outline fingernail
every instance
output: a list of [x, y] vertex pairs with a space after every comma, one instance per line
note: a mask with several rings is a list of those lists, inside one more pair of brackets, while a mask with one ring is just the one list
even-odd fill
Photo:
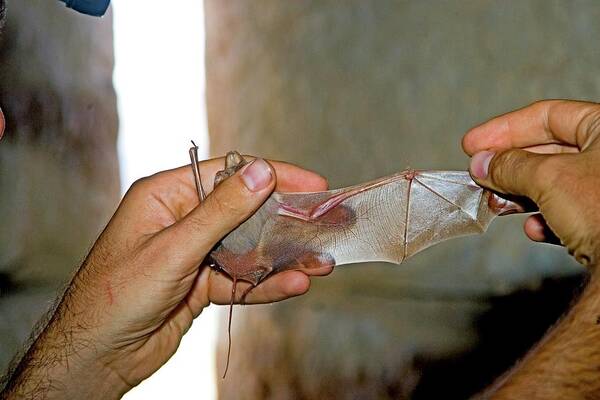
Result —
[[271, 169], [268, 163], [262, 159], [256, 159], [246, 167], [242, 172], [241, 176], [245, 185], [250, 191], [255, 192], [262, 190], [269, 185], [273, 177]]
[[491, 160], [495, 154], [494, 152], [486, 151], [481, 152], [477, 153], [472, 157], [470, 165], [470, 170], [473, 176], [480, 179], [486, 178], [488, 174], [489, 165]]

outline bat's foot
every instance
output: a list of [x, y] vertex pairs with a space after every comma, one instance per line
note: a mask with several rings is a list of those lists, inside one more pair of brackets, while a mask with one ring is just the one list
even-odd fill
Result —
[[227, 153], [225, 161], [225, 169], [218, 172], [215, 176], [214, 186], [217, 186], [226, 179], [233, 175], [249, 162], [242, 156], [236, 151], [231, 151]]

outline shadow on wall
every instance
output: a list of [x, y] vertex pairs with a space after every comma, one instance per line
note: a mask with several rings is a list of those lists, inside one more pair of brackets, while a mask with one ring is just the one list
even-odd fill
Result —
[[521, 290], [506, 296], [496, 296], [485, 300], [489, 303], [489, 310], [476, 319], [475, 323], [479, 335], [476, 347], [471, 351], [451, 357], [440, 358], [421, 356], [415, 360], [416, 368], [422, 371], [422, 379], [413, 396], [414, 399], [449, 398], [463, 399], [478, 393], [491, 384], [538, 342], [547, 331], [568, 309], [583, 287], [587, 277], [583, 275], [545, 279], [538, 290]]
[[5, 114], [7, 125], [5, 137], [0, 143], [0, 339], [0, 372], [29, 334], [32, 326], [52, 302], [57, 291], [70, 276], [115, 208], [120, 194], [116, 148], [117, 126], [116, 98], [112, 85], [113, 54], [112, 49], [112, 16], [94, 19], [69, 12], [59, 1], [11, 1], [8, 5], [7, 23], [0, 38], [0, 104]]

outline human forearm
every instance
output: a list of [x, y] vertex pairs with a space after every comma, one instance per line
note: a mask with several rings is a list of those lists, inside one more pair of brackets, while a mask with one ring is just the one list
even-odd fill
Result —
[[577, 302], [569, 312], [525, 358], [511, 371], [481, 397], [497, 399], [579, 399], [596, 398], [600, 396], [600, 326], [598, 322], [600, 315], [600, 277], [594, 275]]
[[86, 328], [78, 324], [73, 324], [71, 313], [65, 298], [46, 327], [33, 343], [9, 377], [6, 386], [0, 395], [1, 400], [18, 399], [73, 399], [77, 398], [96, 399], [118, 399], [129, 389], [122, 379], [106, 366], [99, 354], [97, 346], [85, 332]]

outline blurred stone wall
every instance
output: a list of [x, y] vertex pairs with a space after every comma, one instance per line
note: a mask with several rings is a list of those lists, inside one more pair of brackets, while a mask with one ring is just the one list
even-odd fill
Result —
[[80, 262], [115, 208], [120, 192], [116, 148], [117, 126], [116, 96], [112, 84], [113, 57], [112, 16], [99, 19], [79, 15], [65, 8], [63, 2], [44, 0], [13, 0], [8, 2], [7, 23], [0, 37], [0, 103], [7, 121], [6, 134], [0, 146], [0, 372], [28, 334], [32, 325], [50, 305], [57, 289], [63, 285]]
[[[299, 163], [328, 177], [332, 187], [350, 185], [409, 167], [435, 169], [466, 169], [468, 161], [460, 147], [460, 138], [470, 127], [493, 116], [544, 98], [568, 98], [592, 100], [600, 99], [600, 3], [592, 0], [567, 2], [542, 0], [481, 1], [283, 1], [206, 0], [207, 42], [207, 95], [212, 155], [221, 155], [229, 149]], [[420, 254], [400, 266], [376, 265], [341, 266], [332, 276], [316, 281], [308, 295], [273, 306], [244, 307], [235, 310], [232, 363], [226, 380], [219, 380], [222, 399], [403, 398], [463, 398], [487, 385], [542, 335], [569, 303], [582, 270], [571, 261], [562, 249], [528, 242], [521, 232], [522, 216], [499, 218], [485, 235], [449, 241]], [[226, 333], [222, 329], [218, 363], [222, 371]]]

